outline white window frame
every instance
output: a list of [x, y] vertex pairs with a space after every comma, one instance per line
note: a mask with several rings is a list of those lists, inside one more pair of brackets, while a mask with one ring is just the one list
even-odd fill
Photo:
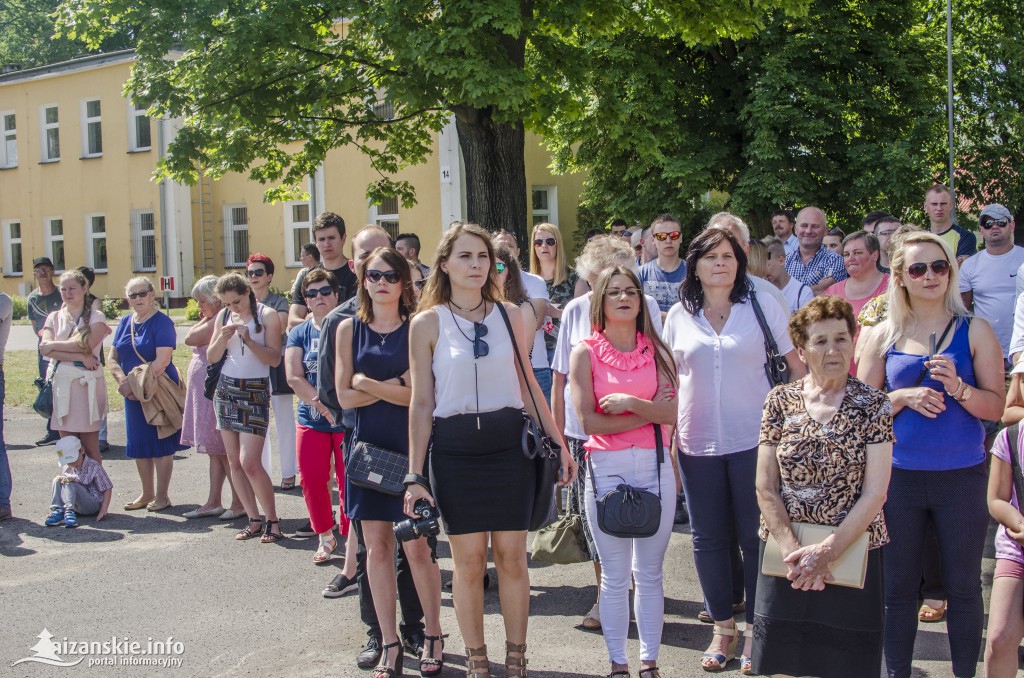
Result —
[[[132, 209], [130, 215], [131, 244], [132, 268], [133, 272], [153, 272], [157, 271], [156, 228], [156, 217], [153, 209], [145, 208], [143, 209]], [[145, 259], [146, 253], [143, 243], [145, 238], [152, 238], [152, 264], [148, 265]], [[143, 230], [143, 215], [150, 215], [148, 221], [151, 228]]]
[[[284, 203], [284, 210], [286, 266], [301, 266], [300, 256], [302, 248], [296, 248], [295, 236], [296, 232], [305, 229], [308, 235], [307, 242], [314, 242], [312, 236], [312, 217], [313, 209], [308, 201], [290, 201]], [[299, 206], [305, 206], [307, 210], [307, 219], [304, 221], [295, 219], [295, 209]]]
[[[530, 201], [531, 213], [531, 219], [533, 224], [545, 222], [558, 226], [558, 217], [557, 186], [551, 185], [535, 185], [531, 187]], [[533, 196], [534, 192], [546, 192], [548, 198], [546, 210], [533, 209]]]
[[[23, 229], [24, 224], [19, 220], [13, 219], [11, 220], [6, 220], [2, 222], [2, 230], [4, 249], [4, 277], [24, 276], [24, 264]], [[22, 265], [20, 270], [14, 270], [13, 260], [14, 262], [13, 247], [16, 245], [20, 248], [21, 260]], [[19, 226], [19, 237], [13, 238], [11, 232], [11, 226], [16, 224]]]
[[[88, 158], [101, 157], [103, 153], [102, 110], [102, 104], [99, 98], [83, 99], [80, 104], [81, 137], [82, 149], [82, 158]], [[97, 151], [90, 148], [90, 130], [93, 125], [98, 126], [99, 136], [99, 147]], [[88, 106], [94, 102], [100, 107], [100, 114], [95, 116], [89, 116]]]
[[[60, 264], [66, 265], [67, 261], [67, 254], [65, 244], [65, 235], [66, 229], [63, 223], [63, 218], [58, 216], [44, 218], [44, 230], [46, 245], [46, 254], [54, 264], [55, 268], [55, 273], [62, 273], [65, 269]], [[61, 235], [53, 235], [53, 223], [58, 221], [61, 223]], [[62, 254], [61, 258], [56, 256], [54, 250], [54, 244], [58, 242], [61, 243]], [[58, 259], [63, 260], [58, 263]]]
[[[237, 268], [244, 267], [248, 256], [249, 228], [248, 212], [246, 203], [225, 205], [223, 214], [224, 236], [224, 248], [225, 268]], [[235, 236], [245, 231], [246, 252], [236, 252]], [[245, 210], [245, 223], [235, 222], [235, 212], [238, 208]]]
[[[148, 115], [145, 107], [139, 109], [134, 102], [127, 100], [127, 111], [129, 142], [129, 151], [134, 152], [147, 151], [152, 149], [152, 133], [151, 120]], [[149, 131], [150, 143], [145, 145], [140, 145], [138, 131], [140, 123], [140, 118], [144, 119]]]
[[369, 221], [384, 229], [394, 240], [401, 231], [400, 215], [398, 211], [399, 207], [399, 202], [397, 197], [387, 199], [395, 201], [394, 212], [387, 212], [383, 211], [384, 204], [370, 204], [369, 211]]
[[[107, 246], [107, 235], [105, 218], [105, 214], [101, 213], [91, 213], [85, 215], [84, 233], [85, 233], [86, 258], [89, 267], [93, 268], [96, 273], [104, 273], [108, 271], [107, 266], [100, 267], [95, 257], [95, 247], [96, 241], [100, 240], [104, 241], [103, 246], [105, 250]], [[95, 229], [97, 219], [103, 219], [104, 231], [97, 232]], [[107, 264], [109, 267], [109, 250], [107, 250]]]
[[[12, 168], [18, 166], [16, 115], [15, 110], [8, 110], [4, 111], [0, 111], [0, 167], [7, 168]], [[8, 117], [14, 118], [15, 127], [7, 128], [7, 121]]]
[[[41, 162], [55, 162], [61, 160], [60, 149], [60, 116], [59, 107], [55, 103], [40, 106], [39, 111], [40, 119], [41, 151]], [[57, 150], [56, 155], [52, 156], [49, 153], [48, 137], [51, 130], [56, 132]], [[49, 123], [46, 120], [46, 112], [51, 109], [57, 110], [57, 122]]]

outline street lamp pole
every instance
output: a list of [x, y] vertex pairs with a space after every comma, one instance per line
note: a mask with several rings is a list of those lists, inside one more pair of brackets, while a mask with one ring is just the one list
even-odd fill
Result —
[[947, 102], [948, 124], [949, 175], [949, 186], [953, 205], [956, 205], [955, 190], [954, 130], [953, 99], [953, 66], [952, 25], [952, 11], [951, 6], [952, 0], [946, 0], [947, 36], [947, 87], [948, 97]]

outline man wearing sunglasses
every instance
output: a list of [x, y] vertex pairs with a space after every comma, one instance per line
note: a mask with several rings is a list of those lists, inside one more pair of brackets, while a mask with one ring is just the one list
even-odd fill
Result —
[[979, 229], [986, 249], [964, 261], [960, 268], [959, 287], [965, 306], [977, 316], [985, 319], [992, 325], [1003, 351], [1004, 357], [1008, 356], [1013, 326], [1013, 314], [1015, 298], [1022, 286], [1019, 270], [1024, 263], [1024, 248], [1014, 245], [1014, 220], [1008, 209], [999, 204], [990, 204], [982, 209], [979, 220]]
[[682, 233], [681, 226], [677, 218], [671, 214], [665, 213], [655, 218], [651, 226], [650, 233], [657, 251], [657, 258], [639, 267], [638, 276], [643, 286], [645, 293], [656, 300], [660, 309], [663, 321], [670, 307], [679, 300], [678, 290], [685, 277], [686, 267], [680, 256], [680, 249], [682, 242]]

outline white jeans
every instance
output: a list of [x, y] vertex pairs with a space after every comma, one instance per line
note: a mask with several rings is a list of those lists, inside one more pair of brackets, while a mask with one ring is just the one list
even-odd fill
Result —
[[[288, 478], [296, 475], [297, 471], [294, 394], [271, 395], [271, 408], [273, 412], [277, 437], [277, 444], [282, 478]], [[261, 461], [269, 476], [271, 472], [271, 445], [269, 435], [265, 440]]]
[[[630, 539], [611, 536], [601, 531], [598, 525], [596, 502], [593, 485], [588, 477], [585, 493], [586, 512], [602, 566], [600, 593], [600, 619], [610, 662], [627, 665], [626, 644], [629, 621], [628, 599], [631, 577], [635, 582], [634, 608], [641, 648], [641, 661], [655, 661], [658, 657], [664, 620], [663, 561], [672, 530], [676, 492], [672, 468], [666, 456], [661, 469], [661, 493], [662, 501], [661, 522], [657, 533], [651, 537]], [[597, 451], [590, 454], [598, 496], [602, 496], [623, 482], [658, 494], [658, 475], [655, 449], [634, 448], [609, 452]]]

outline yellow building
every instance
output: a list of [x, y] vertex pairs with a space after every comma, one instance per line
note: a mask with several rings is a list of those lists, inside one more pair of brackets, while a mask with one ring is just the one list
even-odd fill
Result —
[[[464, 170], [454, 121], [438, 135], [436, 152], [423, 164], [404, 170], [399, 176], [415, 185], [418, 204], [403, 210], [394, 199], [379, 205], [368, 204], [364, 189], [374, 175], [367, 159], [352, 147], [333, 150], [306, 186], [310, 199], [269, 205], [263, 201], [263, 187], [238, 174], [193, 186], [151, 180], [153, 170], [176, 132], [177, 120], [151, 120], [122, 95], [135, 55], [130, 51], [85, 57], [44, 67], [0, 73], [0, 226], [2, 237], [0, 291], [24, 296], [33, 287], [31, 263], [35, 257], [50, 256], [59, 271], [85, 264], [97, 270], [96, 295], [120, 296], [129, 277], [146, 274], [172, 298], [186, 297], [196, 277], [243, 266], [250, 251], [260, 251], [274, 259], [278, 272], [274, 287], [287, 288], [294, 274], [302, 244], [309, 242], [312, 216], [327, 209], [343, 216], [351, 234], [367, 223], [378, 223], [392, 233], [414, 232], [421, 238], [423, 260], [429, 264], [445, 225], [466, 215]], [[550, 158], [537, 136], [528, 135], [525, 155], [526, 175], [533, 222], [552, 221], [569, 234], [576, 228], [576, 209], [583, 176], [553, 176], [548, 168]]]

